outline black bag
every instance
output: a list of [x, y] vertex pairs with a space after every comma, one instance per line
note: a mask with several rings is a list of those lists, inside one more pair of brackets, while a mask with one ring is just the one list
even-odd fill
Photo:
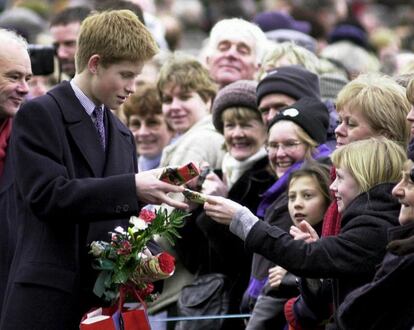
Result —
[[[229, 295], [228, 291], [229, 285], [228, 281], [225, 275], [218, 273], [212, 273], [198, 276], [194, 279], [193, 283], [183, 287], [177, 305], [178, 316], [189, 317], [204, 316], [227, 315], [229, 307]], [[220, 329], [224, 319], [211, 319], [207, 320], [200, 320], [178, 321], [175, 330], [215, 330]]]

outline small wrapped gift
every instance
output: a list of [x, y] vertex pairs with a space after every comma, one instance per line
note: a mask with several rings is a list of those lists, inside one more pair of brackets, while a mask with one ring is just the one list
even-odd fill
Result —
[[193, 163], [191, 162], [181, 167], [166, 167], [163, 171], [160, 177], [160, 180], [169, 183], [176, 185], [181, 185], [189, 181], [195, 177], [199, 175], [199, 168]]

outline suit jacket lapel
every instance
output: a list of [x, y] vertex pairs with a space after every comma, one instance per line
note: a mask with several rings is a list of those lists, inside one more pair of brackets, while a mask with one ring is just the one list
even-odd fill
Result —
[[104, 172], [104, 176], [110, 175], [114, 175], [129, 172], [137, 172], [135, 146], [131, 134], [126, 126], [119, 121], [112, 113], [109, 109], [106, 109], [107, 129], [107, 135], [108, 139], [107, 148], [107, 159]]
[[100, 144], [98, 134], [90, 118], [77, 98], [68, 82], [63, 82], [62, 84], [48, 92], [57, 102], [65, 121], [69, 133], [72, 137], [75, 144], [76, 144], [87, 163], [96, 177], [101, 177], [105, 163], [105, 155]]

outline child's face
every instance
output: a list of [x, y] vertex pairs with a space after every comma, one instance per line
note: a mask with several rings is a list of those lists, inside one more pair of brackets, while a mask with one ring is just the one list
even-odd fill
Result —
[[309, 224], [313, 226], [317, 224], [322, 220], [327, 207], [325, 199], [319, 187], [319, 185], [313, 177], [309, 176], [302, 176], [291, 180], [288, 192], [288, 207], [290, 216], [296, 227], [301, 221], [306, 220]]
[[122, 62], [111, 64], [105, 67], [100, 64], [98, 64], [96, 71], [92, 79], [90, 92], [94, 102], [98, 105], [102, 103], [112, 110], [118, 109], [135, 90], [135, 80], [142, 70], [143, 63], [138, 62], [138, 63], [127, 61], [122, 61]]
[[357, 182], [348, 170], [344, 168], [336, 168], [336, 177], [335, 181], [331, 184], [330, 188], [334, 194], [337, 202], [338, 208], [339, 213], [343, 213], [346, 208], [355, 197], [360, 194], [359, 187]]
[[403, 176], [401, 180], [394, 188], [392, 192], [394, 196], [398, 199], [401, 205], [401, 208], [399, 216], [399, 221], [401, 225], [414, 221], [414, 183], [410, 177], [410, 172], [414, 164], [411, 160], [404, 167], [403, 172]]

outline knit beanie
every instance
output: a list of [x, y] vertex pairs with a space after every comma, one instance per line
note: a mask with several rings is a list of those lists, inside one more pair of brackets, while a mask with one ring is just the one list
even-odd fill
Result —
[[250, 109], [259, 113], [256, 102], [256, 92], [257, 82], [252, 80], [238, 80], [220, 89], [215, 98], [212, 105], [212, 115], [213, 123], [218, 132], [223, 132], [223, 126], [222, 113], [227, 109], [233, 107], [242, 107]]
[[280, 43], [289, 41], [295, 44], [303, 47], [315, 54], [316, 54], [317, 50], [317, 43], [316, 39], [302, 32], [288, 29], [279, 29], [277, 30], [269, 31], [265, 33], [265, 34], [268, 39], [277, 43]]
[[266, 76], [259, 82], [256, 92], [257, 96], [257, 104], [259, 105], [263, 97], [269, 94], [279, 93], [288, 95], [297, 100], [306, 96], [320, 99], [319, 80], [318, 76], [315, 74], [298, 65], [292, 65], [288, 66], [283, 66], [268, 72]]
[[321, 144], [325, 142], [327, 138], [327, 132], [329, 125], [329, 113], [325, 104], [316, 98], [308, 97], [304, 97], [292, 105], [282, 108], [279, 114], [275, 116], [269, 124], [269, 130], [276, 122], [283, 120], [288, 120], [292, 121], [298, 125], [314, 140], [319, 144]]
[[320, 91], [322, 100], [335, 100], [338, 94], [345, 85], [349, 82], [347, 78], [342, 75], [338, 73], [325, 73], [320, 75], [319, 79], [320, 83]]
[[299, 31], [306, 34], [310, 33], [311, 29], [311, 25], [309, 22], [296, 20], [290, 15], [286, 13], [279, 11], [268, 11], [259, 13], [253, 18], [253, 22], [261, 28], [265, 32], [281, 29], [287, 29]]
[[331, 44], [340, 41], [346, 40], [351, 42], [371, 52], [371, 47], [369, 43], [369, 38], [367, 33], [361, 25], [357, 24], [350, 23], [344, 22], [338, 24], [333, 28], [328, 37], [328, 43]]

